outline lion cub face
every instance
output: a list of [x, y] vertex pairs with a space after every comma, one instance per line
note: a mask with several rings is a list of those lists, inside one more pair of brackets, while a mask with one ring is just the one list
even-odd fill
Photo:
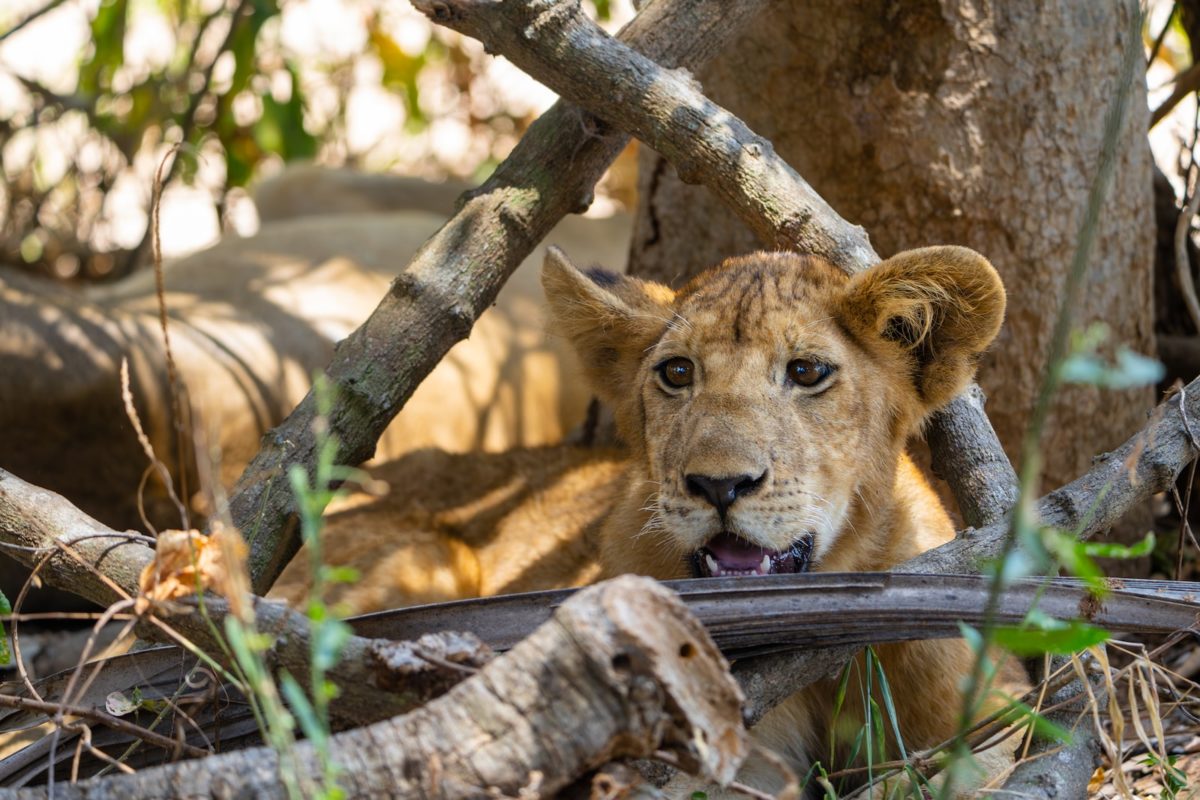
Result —
[[821, 259], [781, 253], [761, 253], [724, 262], [679, 290], [600, 272], [580, 273], [555, 250], [547, 258], [543, 279], [556, 321], [577, 347], [595, 392], [613, 407], [622, 436], [632, 450], [639, 518], [625, 520], [631, 537], [651, 542], [659, 561], [675, 562], [697, 577], [799, 572], [821, 562], [843, 536], [870, 536], [855, 525], [869, 512], [886, 511], [904, 441], [931, 411], [948, 402], [972, 377], [976, 359], [999, 330], [1005, 295], [993, 268], [980, 256], [964, 248], [945, 247], [906, 252], [851, 279]]

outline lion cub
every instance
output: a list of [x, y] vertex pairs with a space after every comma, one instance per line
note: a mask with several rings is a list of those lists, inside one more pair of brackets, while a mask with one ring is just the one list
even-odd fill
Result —
[[[595, 270], [583, 273], [552, 249], [543, 268], [543, 283], [556, 325], [578, 350], [590, 387], [612, 408], [627, 451], [623, 459], [579, 447], [491, 456], [491, 466], [436, 464], [426, 455], [394, 462], [380, 474], [400, 490], [371, 524], [366, 506], [332, 522], [324, 552], [336, 556], [352, 548], [360, 555], [342, 560], [372, 569], [394, 552], [433, 552], [419, 560], [406, 556], [369, 584], [386, 587], [372, 596], [374, 607], [562, 585], [634, 571], [661, 579], [804, 572], [886, 570], [954, 537], [952, 521], [905, 451], [906, 440], [972, 380], [977, 359], [999, 331], [1006, 297], [996, 272], [984, 258], [963, 247], [939, 247], [905, 252], [851, 278], [821, 259], [786, 253], [759, 253], [729, 260], [678, 289]], [[877, 649], [893, 693], [904, 746], [911, 752], [937, 744], [955, 733], [961, 702], [959, 682], [972, 666], [972, 653], [962, 640], [897, 643]], [[828, 758], [835, 726], [840, 768], [863, 720], [862, 693], [852, 680], [844, 709], [833, 719], [834, 684], [821, 682], [790, 698], [756, 727], [757, 738], [804, 776], [811, 760]], [[1011, 743], [984, 753], [984, 771], [994, 774], [1011, 760]], [[293, 600], [303, 587], [294, 563], [282, 580]], [[750, 766], [744, 777], [770, 788], [772, 771]], [[549, 457], [557, 466], [544, 475], [529, 463]], [[410, 588], [431, 586], [439, 574], [443, 579], [433, 595]], [[1023, 680], [1013, 671], [1005, 676], [1015, 689]]]

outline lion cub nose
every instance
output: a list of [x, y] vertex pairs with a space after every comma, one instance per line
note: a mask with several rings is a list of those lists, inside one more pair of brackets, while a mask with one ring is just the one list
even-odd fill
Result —
[[717, 509], [720, 516], [724, 518], [726, 511], [739, 497], [752, 492], [762, 484], [765, 472], [757, 477], [742, 475], [718, 478], [702, 475], [690, 474], [685, 476], [685, 484], [690, 494], [704, 498]]

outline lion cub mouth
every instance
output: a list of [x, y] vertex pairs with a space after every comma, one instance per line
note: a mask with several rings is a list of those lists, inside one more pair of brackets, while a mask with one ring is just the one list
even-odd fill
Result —
[[785, 550], [771, 550], [755, 545], [728, 532], [722, 532], [694, 553], [691, 558], [694, 577], [720, 577], [802, 573], [808, 570], [813, 544], [813, 534], [804, 534]]

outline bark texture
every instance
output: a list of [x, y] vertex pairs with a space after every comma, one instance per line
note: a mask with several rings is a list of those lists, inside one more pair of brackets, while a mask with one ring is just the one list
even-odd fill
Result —
[[[741, 696], [712, 640], [673, 593], [649, 579], [627, 576], [584, 590], [565, 602], [552, 619], [509, 652], [443, 696], [413, 713], [334, 736], [330, 744], [332, 759], [342, 767], [339, 782], [350, 798], [455, 798], [551, 796], [585, 770], [620, 757], [647, 757], [662, 749], [673, 754], [682, 764], [719, 783], [731, 781], [749, 748], [740, 717]], [[143, 798], [286, 798], [278, 772], [284, 766], [304, 784], [318, 777], [320, 766], [310, 743], [298, 743], [292, 763], [282, 765], [274, 750], [257, 748], [54, 789], [55, 799], [136, 800]], [[46, 798], [46, 786], [18, 791], [0, 790], [0, 798]]]
[[[0, 468], [0, 541], [16, 559], [31, 567], [45, 561], [39, 574], [50, 585], [70, 590], [104, 607], [138, 592], [138, 577], [155, 552], [143, 542], [111, 529], [84, 514], [59, 495], [27, 483]], [[329, 670], [329, 677], [341, 690], [331, 709], [338, 718], [359, 723], [370, 722], [407, 711], [440, 694], [462, 677], [457, 668], [402, 657], [406, 643], [387, 642], [355, 636], [346, 641], [340, 660]], [[270, 667], [287, 669], [307, 686], [311, 656], [308, 618], [280, 603], [253, 598], [256, 629], [277, 638], [268, 658]], [[138, 625], [137, 635], [154, 641], [175, 643], [180, 635], [219, 658], [229, 650], [217, 635], [229, 604], [222, 598], [208, 597], [203, 610], [163, 616], [161, 621], [147, 615]], [[459, 662], [477, 667], [492, 654], [482, 645]], [[434, 642], [426, 642], [426, 649], [437, 650]], [[438, 634], [448, 642], [455, 634]]]
[[[871, 0], [859, 2], [778, 3], [698, 76], [709, 96], [746, 121], [844, 217], [864, 225], [881, 255], [941, 242], [968, 245], [987, 255], [999, 270], [1010, 293], [1008, 319], [996, 345], [981, 367], [980, 383], [989, 396], [989, 415], [1010, 456], [1014, 457], [1041, 378], [1059, 296], [1101, 149], [1104, 115], [1115, 92], [1131, 4], [1025, 0], [993, 4], [967, 0]], [[1121, 145], [1115, 182], [1104, 208], [1079, 324], [1102, 320], [1112, 327], [1112, 339], [1142, 352], [1152, 352], [1151, 268], [1153, 251], [1150, 156], [1144, 133], [1147, 122], [1144, 85], [1136, 88]], [[630, 271], [676, 284], [719, 259], [759, 247], [756, 238], [707, 190], [685, 185], [661, 156], [644, 151]], [[1111, 392], [1071, 386], [1059, 396], [1047, 429], [1045, 486], [1059, 486], [1086, 470], [1094, 454], [1109, 449], [1140, 427], [1153, 398], [1149, 389]]]

